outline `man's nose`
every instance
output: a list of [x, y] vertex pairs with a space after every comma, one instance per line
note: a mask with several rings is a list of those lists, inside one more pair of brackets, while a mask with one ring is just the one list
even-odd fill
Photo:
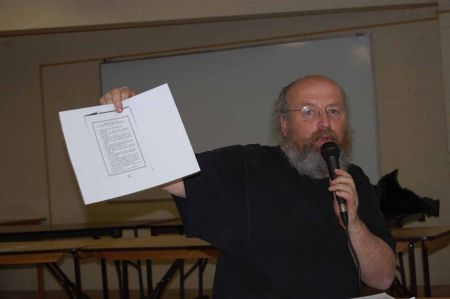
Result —
[[330, 128], [330, 123], [328, 114], [324, 111], [321, 111], [321, 112], [318, 117], [319, 117], [319, 127], [322, 128]]

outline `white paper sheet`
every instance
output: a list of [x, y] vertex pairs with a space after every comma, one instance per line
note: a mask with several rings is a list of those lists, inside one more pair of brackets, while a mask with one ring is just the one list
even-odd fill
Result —
[[[367, 296], [351, 298], [354, 299], [395, 299], [395, 298], [385, 293], [379, 293], [381, 294], [376, 294]], [[411, 297], [410, 299], [415, 299], [415, 297]]]
[[124, 111], [120, 113], [115, 112], [113, 105], [104, 105], [60, 112], [59, 114], [64, 136], [72, 165], [74, 169], [84, 201], [87, 204], [122, 196], [167, 183], [200, 171], [199, 167], [167, 83], [158, 87], [138, 95], [123, 102]]

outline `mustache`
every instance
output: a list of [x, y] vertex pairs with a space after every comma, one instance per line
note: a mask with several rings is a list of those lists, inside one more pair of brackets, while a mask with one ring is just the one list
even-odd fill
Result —
[[337, 139], [337, 134], [332, 129], [326, 128], [328, 129], [323, 129], [315, 131], [311, 136], [310, 139], [311, 143], [313, 143], [317, 141], [322, 138], [331, 138], [335, 143]]

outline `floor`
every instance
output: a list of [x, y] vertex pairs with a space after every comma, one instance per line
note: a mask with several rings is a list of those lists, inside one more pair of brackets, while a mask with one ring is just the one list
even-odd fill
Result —
[[[37, 292], [24, 291], [4, 292], [0, 292], [0, 299], [35, 299], [39, 298]], [[432, 286], [432, 293], [433, 297], [445, 297], [450, 298], [450, 285], [446, 286]], [[47, 291], [45, 299], [59, 299], [70, 298], [64, 292], [60, 291]], [[164, 295], [163, 293], [162, 299], [178, 299], [178, 292], [174, 290], [168, 290]], [[101, 291], [86, 291], [87, 295], [94, 299], [99, 299], [103, 298]], [[197, 299], [197, 292], [194, 290], [186, 290], [186, 299]], [[139, 298], [139, 293], [136, 291], [130, 291], [130, 299]], [[112, 299], [119, 299], [119, 293], [111, 291], [109, 298]], [[419, 298], [423, 293], [423, 289], [419, 287]], [[363, 295], [367, 295], [373, 292], [366, 290]]]
[[[39, 297], [37, 292], [28, 291], [0, 292], [0, 299], [38, 299]], [[71, 298], [62, 291], [47, 291], [45, 295], [45, 299], [60, 299]], [[179, 299], [179, 295], [177, 291], [171, 290], [167, 290], [160, 299]], [[102, 291], [86, 291], [86, 294], [92, 299], [103, 299]], [[186, 290], [185, 299], [197, 299], [198, 295], [196, 290]], [[110, 291], [109, 295], [109, 299], [120, 299], [118, 291]], [[139, 292], [131, 289], [130, 294], [130, 299], [140, 298]], [[212, 297], [204, 297], [206, 298], [210, 298]]]

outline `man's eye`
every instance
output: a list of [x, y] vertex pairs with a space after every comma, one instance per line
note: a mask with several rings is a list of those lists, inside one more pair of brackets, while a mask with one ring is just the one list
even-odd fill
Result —
[[308, 116], [312, 116], [316, 114], [316, 111], [313, 109], [304, 109], [304, 114]]
[[328, 113], [331, 115], [340, 115], [341, 113], [340, 109], [336, 108], [330, 108], [329, 110], [328, 108]]

